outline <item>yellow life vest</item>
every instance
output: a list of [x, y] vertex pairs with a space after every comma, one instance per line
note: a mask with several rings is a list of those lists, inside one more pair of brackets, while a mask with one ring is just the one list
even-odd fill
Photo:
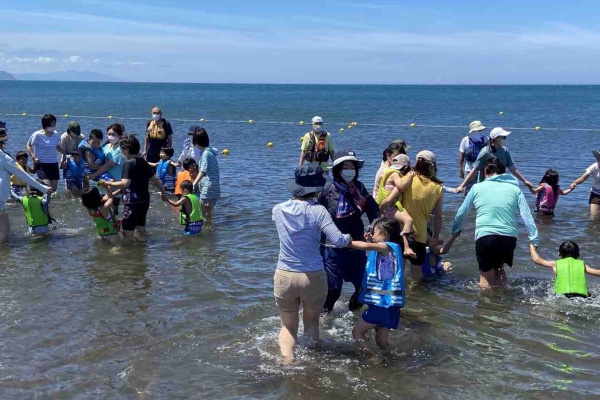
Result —
[[[21, 187], [25, 187], [28, 185], [23, 181], [21, 180], [17, 177], [15, 175], [11, 175], [11, 185]], [[17, 163], [17, 167], [22, 170], [26, 172], [27, 172], [21, 165]]]
[[157, 122], [156, 123], [153, 119], [150, 123], [147, 130], [149, 139], [160, 140], [164, 140], [166, 136], [166, 133], [163, 125], [163, 121], [162, 119]]
[[[397, 169], [390, 167], [388, 167], [384, 172], [380, 181], [376, 200], [377, 203], [380, 204], [388, 197], [392, 190], [385, 189], [386, 183], [390, 176], [394, 173], [398, 173], [402, 177], [402, 173]], [[399, 211], [403, 211], [404, 209], [401, 203], [402, 197], [401, 193], [396, 199], [394, 205]]]

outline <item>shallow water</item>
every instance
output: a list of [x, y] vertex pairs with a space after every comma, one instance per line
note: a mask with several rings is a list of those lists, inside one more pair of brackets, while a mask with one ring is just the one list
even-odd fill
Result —
[[[482, 119], [486, 125], [600, 127], [596, 112], [600, 97], [600, 87], [407, 87], [111, 84], [0, 82], [0, 113], [42, 113], [146, 117], [152, 104], [160, 104], [175, 127], [178, 150], [190, 122], [176, 120], [204, 116], [213, 146], [230, 149], [230, 156], [220, 156], [223, 194], [214, 219], [196, 239], [180, 236], [176, 211], [153, 196], [148, 239], [115, 252], [98, 241], [80, 203], [61, 192], [50, 206], [58, 228], [44, 239], [27, 238], [23, 214], [17, 204], [9, 209], [13, 234], [10, 247], [0, 249], [0, 398], [106, 398], [141, 399], [168, 398], [355, 399], [406, 398], [597, 398], [600, 394], [600, 299], [569, 300], [553, 296], [552, 272], [530, 262], [525, 234], [519, 239], [514, 268], [508, 271], [510, 286], [482, 294], [477, 287], [478, 276], [473, 244], [473, 215], [447, 258], [455, 264], [451, 274], [412, 285], [399, 329], [391, 334], [394, 358], [388, 366], [372, 366], [353, 350], [350, 333], [356, 318], [344, 308], [350, 293], [346, 293], [322, 326], [323, 345], [316, 351], [300, 346], [297, 361], [290, 367], [281, 366], [276, 339], [280, 325], [272, 294], [272, 277], [278, 249], [277, 235], [269, 214], [274, 204], [287, 198], [283, 180], [291, 175], [299, 154], [299, 138], [307, 128], [295, 124], [263, 123], [308, 121], [313, 114], [322, 114], [332, 133], [354, 120], [360, 125], [334, 137], [338, 148], [351, 147], [367, 160], [360, 178], [370, 187], [383, 148], [392, 139], [403, 137], [412, 145], [411, 155], [426, 147], [438, 153], [440, 176], [450, 185], [457, 185], [456, 149], [465, 130], [404, 128], [405, 122], [466, 125], [474, 118]], [[598, 145], [598, 131], [517, 131], [506, 142], [519, 169], [534, 183], [548, 167], [558, 167], [565, 187], [593, 162], [590, 150]], [[580, 244], [583, 259], [592, 266], [600, 266], [600, 224], [587, 218], [588, 183], [560, 200], [555, 219], [538, 219], [543, 257], [552, 258], [560, 242], [569, 238]], [[11, 129], [10, 153], [23, 148], [27, 135], [38, 126], [38, 117], [4, 116]], [[446, 195], [443, 236], [447, 236], [461, 196]], [[83, 130], [108, 125], [110, 121], [80, 118]], [[129, 131], [139, 132], [144, 120], [123, 120]], [[600, 294], [600, 279], [589, 278], [590, 291]], [[251, 118], [257, 120], [253, 125], [236, 122]], [[59, 117], [59, 128], [65, 128], [67, 119]]]

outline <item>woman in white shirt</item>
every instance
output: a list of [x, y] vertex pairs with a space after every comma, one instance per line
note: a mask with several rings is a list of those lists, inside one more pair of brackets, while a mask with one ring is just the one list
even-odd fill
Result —
[[588, 167], [583, 175], [574, 181], [570, 186], [572, 190], [578, 185], [584, 182], [591, 176], [592, 178], [592, 182], [589, 200], [589, 206], [590, 216], [595, 217], [600, 217], [600, 150], [594, 150], [592, 153], [596, 159], [598, 161]]

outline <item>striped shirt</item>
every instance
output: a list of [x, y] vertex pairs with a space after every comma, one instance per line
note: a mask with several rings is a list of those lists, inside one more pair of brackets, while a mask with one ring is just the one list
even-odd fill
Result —
[[320, 270], [324, 268], [323, 261], [320, 251], [320, 242], [322, 233], [327, 237], [328, 241], [337, 247], [345, 247], [352, 239], [350, 235], [342, 234], [333, 222], [331, 217], [324, 207], [313, 201], [304, 201], [288, 200], [288, 201], [275, 205], [272, 211], [272, 218], [275, 223], [278, 232], [280, 243], [280, 249], [277, 268], [281, 270], [296, 272], [307, 272]]
[[50, 137], [46, 135], [44, 130], [38, 130], [32, 134], [28, 141], [28, 143], [32, 148], [35, 155], [41, 163], [57, 163], [57, 158], [58, 152], [56, 148], [59, 143], [60, 138], [55, 131]]
[[199, 165], [199, 172], [203, 172], [204, 176], [200, 182], [200, 199], [206, 199], [215, 200], [219, 198], [221, 193], [220, 188], [220, 173], [219, 166], [216, 154], [217, 154], [217, 149], [208, 147], [210, 148], [203, 149]]

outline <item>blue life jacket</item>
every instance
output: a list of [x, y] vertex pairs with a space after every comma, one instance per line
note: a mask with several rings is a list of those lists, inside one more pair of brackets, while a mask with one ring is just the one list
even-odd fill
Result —
[[169, 170], [170, 160], [164, 161], [161, 159], [158, 163], [156, 173], [165, 189], [166, 190], [171, 192], [174, 191], [176, 179], [175, 169], [173, 174], [169, 174]]
[[441, 263], [441, 255], [435, 255], [435, 265], [431, 265], [430, 261], [431, 259], [430, 254], [431, 256], [431, 251], [428, 246], [426, 249], [426, 255], [424, 264], [422, 266], [422, 274], [425, 276], [431, 276], [437, 274], [442, 274], [443, 270]]
[[83, 140], [79, 145], [78, 149], [85, 166], [85, 174], [93, 174], [95, 171], [90, 168], [85, 156], [88, 151], [92, 152], [95, 158], [94, 165], [98, 165], [100, 166], [104, 164], [105, 159], [105, 155], [101, 148], [95, 149], [91, 146], [87, 140]]
[[469, 140], [469, 144], [464, 153], [465, 160], [470, 163], [472, 163], [476, 161], [481, 150], [485, 145], [485, 140], [484, 136], [480, 134], [474, 137], [471, 133], [468, 136]]
[[376, 250], [369, 253], [359, 297], [359, 302], [386, 308], [394, 306], [401, 307], [405, 306], [405, 292], [404, 287], [405, 283], [402, 253], [398, 244], [391, 242], [385, 242], [393, 251], [387, 256], [393, 259], [394, 269], [389, 275], [379, 269], [379, 262], [382, 258]]
[[85, 172], [85, 164], [82, 160], [78, 163], [76, 163], [71, 159], [67, 161], [64, 177], [67, 180], [71, 180], [79, 182], [83, 181], [83, 176]]

